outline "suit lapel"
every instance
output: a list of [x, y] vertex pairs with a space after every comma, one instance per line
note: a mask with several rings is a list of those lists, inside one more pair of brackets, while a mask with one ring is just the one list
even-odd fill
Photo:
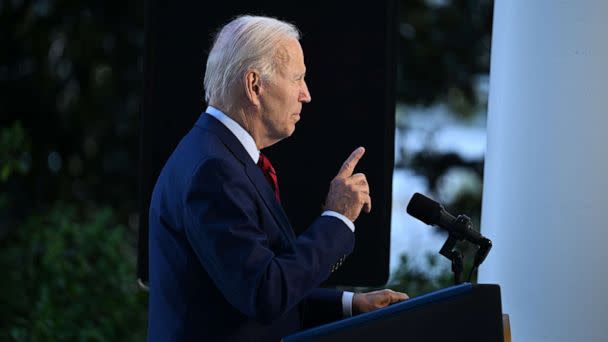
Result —
[[240, 142], [227, 127], [210, 115], [203, 113], [199, 118], [195, 126], [197, 126], [210, 131], [217, 135], [224, 144], [245, 167], [245, 172], [273, 216], [279, 227], [291, 242], [295, 242], [295, 235], [290, 223], [282, 207], [277, 201], [273, 191], [270, 185], [264, 176], [260, 168], [255, 164], [250, 156]]
[[246, 172], [252, 182], [275, 218], [278, 222], [279, 226], [283, 227], [287, 230], [287, 234], [292, 243], [295, 239], [295, 235], [292, 227], [291, 226], [282, 206], [277, 202], [275, 194], [267, 180], [258, 166], [253, 164], [253, 160], [250, 164], [246, 164]]

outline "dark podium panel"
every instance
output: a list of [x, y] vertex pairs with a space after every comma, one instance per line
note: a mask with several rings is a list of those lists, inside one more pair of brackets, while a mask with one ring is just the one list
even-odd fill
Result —
[[464, 284], [447, 288], [402, 302], [374, 312], [364, 314], [290, 335], [281, 340], [285, 342], [324, 341], [423, 341], [427, 342], [438, 341], [468, 341], [503, 342], [502, 312], [499, 286], [486, 284], [482, 285]]
[[206, 106], [204, 102], [203, 77], [212, 35], [220, 26], [239, 14], [267, 15], [295, 23], [302, 32], [301, 42], [307, 67], [307, 81], [313, 101], [303, 106], [302, 114], [294, 135], [265, 150], [278, 173], [283, 205], [296, 233], [301, 233], [319, 215], [331, 181], [348, 155], [358, 146], [365, 146], [367, 151], [355, 171], [366, 173], [372, 198], [372, 214], [362, 214], [356, 222], [356, 246], [354, 252], [324, 285], [380, 286], [388, 280], [392, 186], [394, 156], [395, 76], [396, 2], [392, 0], [356, 4], [329, 1], [299, 5], [289, 1], [268, 0], [215, 2], [211, 5], [203, 1], [180, 2], [161, 0], [145, 0], [144, 90], [142, 107], [139, 176], [140, 185], [139, 198], [140, 227], [139, 232], [138, 277], [146, 283], [148, 276], [148, 212], [151, 194], [161, 168], [181, 138], [191, 127]]

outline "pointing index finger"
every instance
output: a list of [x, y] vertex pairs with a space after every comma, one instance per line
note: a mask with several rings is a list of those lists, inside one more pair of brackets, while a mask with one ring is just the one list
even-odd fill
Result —
[[342, 177], [344, 178], [349, 177], [352, 175], [357, 164], [365, 152], [365, 150], [363, 147], [359, 147], [354, 150], [348, 158], [343, 164], [338, 173], [337, 177]]

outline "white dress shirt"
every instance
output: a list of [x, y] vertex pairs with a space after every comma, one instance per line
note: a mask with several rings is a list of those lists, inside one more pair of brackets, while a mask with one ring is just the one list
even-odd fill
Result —
[[[260, 152], [257, 148], [257, 146], [252, 136], [241, 126], [231, 118], [215, 107], [208, 106], [205, 112], [217, 119], [223, 124], [232, 132], [242, 145], [256, 164], [259, 160]], [[343, 315], [346, 317], [352, 317], [352, 301], [355, 294], [344, 290], [342, 298]], [[338, 212], [327, 210], [322, 213], [322, 216], [332, 216], [341, 220], [354, 232], [355, 228], [354, 223], [346, 217]]]

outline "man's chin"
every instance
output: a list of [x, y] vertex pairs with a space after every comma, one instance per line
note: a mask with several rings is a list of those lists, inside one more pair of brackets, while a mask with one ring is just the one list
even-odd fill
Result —
[[290, 137], [295, 131], [295, 125], [292, 129], [284, 132], [277, 132], [277, 134], [275, 134], [273, 140], [275, 141], [271, 144], [274, 144], [283, 140]]
[[287, 138], [291, 136], [292, 136], [296, 129], [296, 125], [294, 122], [294, 124], [287, 128], [286, 128], [284, 132], [281, 132], [283, 137], [282, 139]]

